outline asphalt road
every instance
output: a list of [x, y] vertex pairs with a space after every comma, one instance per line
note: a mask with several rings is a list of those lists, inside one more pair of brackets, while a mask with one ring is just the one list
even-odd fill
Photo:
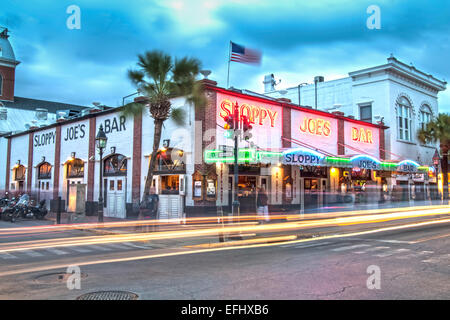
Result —
[[[142, 299], [450, 299], [450, 223], [440, 224], [336, 238], [313, 239], [303, 242], [263, 245], [247, 248], [222, 249], [192, 253], [190, 248], [156, 248], [144, 243], [133, 242], [39, 249], [0, 254], [0, 299], [75, 299], [85, 293], [107, 290], [122, 290], [136, 293]], [[79, 265], [82, 275], [80, 289], [68, 289], [65, 274], [69, 265]], [[367, 283], [369, 277], [373, 278], [374, 274], [368, 272], [368, 267], [371, 272], [375, 269], [379, 270], [379, 281], [370, 282], [381, 287], [369, 289]], [[84, 231], [72, 231], [56, 235], [62, 237], [79, 235]], [[94, 261], [119, 259], [129, 258], [133, 260], [100, 263]], [[33, 235], [36, 239], [46, 237], [42, 235]], [[94, 264], [81, 265], [87, 261]]]

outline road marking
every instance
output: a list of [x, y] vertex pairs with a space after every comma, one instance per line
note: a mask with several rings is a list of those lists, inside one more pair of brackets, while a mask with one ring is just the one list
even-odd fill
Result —
[[93, 251], [85, 247], [70, 247], [70, 249], [71, 249], [78, 252], [83, 253], [91, 252]]
[[438, 239], [448, 237], [450, 236], [450, 234], [444, 234], [446, 235], [442, 235], [431, 237], [419, 239], [413, 242], [416, 243], [424, 242], [426, 241]]
[[29, 256], [34, 257], [39, 257], [44, 255], [44, 254], [31, 250], [26, 250], [24, 251], [23, 252], [23, 253]]
[[108, 251], [112, 250], [112, 248], [104, 247], [106, 246], [94, 245], [89, 245], [90, 248], [97, 250], [104, 251]]
[[370, 241], [374, 241], [387, 243], [402, 244], [413, 244], [416, 242], [412, 241], [394, 240], [384, 240], [380, 239], [360, 238], [351, 238], [357, 240]]
[[422, 260], [422, 262], [429, 263], [434, 263], [441, 262], [441, 260], [443, 260], [450, 259], [450, 254], [443, 254], [445, 255], [440, 255], [436, 257], [432, 257], [432, 258], [426, 260]]
[[423, 251], [414, 253], [404, 256], [398, 256], [395, 258], [402, 259], [406, 259], [413, 258], [425, 255], [429, 255], [435, 253], [432, 251]]
[[365, 244], [359, 244], [361, 245], [356, 245], [348, 246], [332, 249], [330, 250], [337, 252], [349, 250], [359, 248], [365, 247], [369, 247], [371, 245]]
[[11, 254], [7, 253], [1, 253], [0, 256], [0, 258], [5, 259], [17, 259], [17, 257]]
[[69, 253], [58, 249], [50, 248], [46, 248], [45, 250], [57, 255], [64, 255]]
[[397, 253], [408, 252], [411, 250], [409, 249], [405, 249], [401, 248], [403, 249], [398, 249], [390, 251], [385, 253], [379, 254], [374, 255], [374, 256], [379, 257], [381, 258], [386, 257], [393, 255]]
[[284, 248], [288, 247], [303, 248], [313, 247], [325, 245], [330, 243], [332, 242], [325, 242], [321, 243], [306, 245], [302, 245], [297, 243], [288, 245], [282, 245], [279, 247], [284, 247]]
[[122, 245], [123, 244], [107, 244], [106, 246], [110, 247], [114, 249], [124, 250], [128, 249], [127, 247]]
[[369, 248], [365, 250], [355, 252], [353, 253], [359, 254], [375, 251], [381, 250], [390, 249], [390, 247], [380, 246], [376, 247]]

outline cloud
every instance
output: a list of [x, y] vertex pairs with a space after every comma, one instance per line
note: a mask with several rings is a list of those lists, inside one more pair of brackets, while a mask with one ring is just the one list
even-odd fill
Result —
[[[135, 91], [126, 76], [127, 69], [136, 67], [137, 54], [154, 49], [161, 49], [175, 56], [192, 56], [201, 59], [204, 68], [212, 70], [211, 79], [215, 79], [222, 86], [226, 85], [229, 40], [264, 51], [262, 65], [258, 67], [231, 63], [230, 85], [261, 92], [263, 88], [262, 81], [264, 74], [272, 73], [283, 79], [282, 86], [294, 86], [301, 82], [311, 82], [314, 75], [322, 75], [329, 79], [347, 76], [348, 72], [384, 63], [391, 52], [399, 59], [439, 78], [449, 78], [450, 66], [447, 62], [449, 49], [450, 19], [450, 2], [442, 0], [431, 1], [343, 0], [300, 1], [210, 0], [164, 0], [95, 1], [81, 0], [76, 3], [81, 9], [81, 30], [66, 29], [66, 8], [73, 3], [69, 1], [55, 1], [23, 2], [3, 0], [0, 24], [10, 27], [12, 43], [18, 60], [22, 62], [17, 68], [16, 94], [25, 96], [83, 104], [98, 101], [112, 105], [120, 104], [122, 97]], [[366, 26], [367, 6], [377, 4], [381, 10], [381, 30], [369, 30]], [[441, 107], [450, 111], [450, 92], [439, 93]]]

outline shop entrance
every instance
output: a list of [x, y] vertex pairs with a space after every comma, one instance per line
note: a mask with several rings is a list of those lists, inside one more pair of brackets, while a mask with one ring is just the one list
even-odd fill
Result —
[[321, 178], [303, 178], [304, 201], [304, 206], [306, 209], [311, 208], [318, 208], [324, 205], [325, 200], [324, 197], [324, 193], [327, 187], [327, 179]]
[[[238, 186], [238, 198], [240, 205], [240, 213], [256, 213], [256, 201], [257, 189], [261, 188], [269, 195], [268, 176], [248, 175], [239, 175]], [[230, 175], [228, 179], [228, 190], [231, 190], [228, 193], [228, 209], [231, 213], [232, 208], [232, 204], [234, 197], [234, 176]]]
[[104, 181], [107, 192], [105, 204], [106, 208], [105, 212], [105, 216], [109, 217], [120, 218], [126, 218], [125, 201], [125, 195], [126, 177], [109, 177]]
[[114, 154], [107, 157], [104, 161], [103, 172], [104, 178], [104, 215], [108, 217], [121, 218], [126, 218], [126, 186], [127, 164], [127, 160], [125, 156], [120, 154]]

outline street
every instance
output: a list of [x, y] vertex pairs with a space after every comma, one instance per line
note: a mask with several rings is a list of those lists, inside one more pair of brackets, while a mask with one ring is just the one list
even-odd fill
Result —
[[[450, 299], [450, 293], [450, 237], [447, 205], [447, 214], [429, 215], [386, 222], [382, 221], [348, 225], [319, 227], [316, 231], [304, 228], [301, 234], [316, 233], [313, 237], [288, 241], [281, 240], [294, 233], [290, 230], [274, 233], [265, 233], [263, 239], [280, 237], [280, 241], [269, 241], [252, 244], [250, 239], [261, 239], [262, 233], [255, 237], [244, 237], [244, 244], [232, 246], [230, 241], [221, 244], [212, 237], [182, 238], [176, 243], [170, 240], [134, 241], [125, 234], [113, 235], [95, 235], [87, 230], [63, 230], [47, 232], [41, 229], [30, 234], [29, 228], [5, 228], [1, 227], [0, 262], [1, 299], [76, 299], [86, 293], [105, 291], [123, 291], [135, 293], [138, 299], [345, 299]], [[68, 266], [80, 266], [80, 289], [68, 289]], [[369, 289], [368, 280], [374, 267], [379, 269], [379, 288]], [[290, 222], [276, 222], [263, 226], [275, 228]], [[198, 231], [202, 228], [197, 226], [186, 229]], [[178, 232], [179, 226], [173, 226], [171, 232]], [[17, 234], [4, 234], [8, 230]], [[164, 231], [156, 231], [153, 236]], [[415, 212], [413, 207], [408, 214]], [[317, 221], [310, 219], [309, 224]], [[322, 218], [327, 221], [333, 218]]]

